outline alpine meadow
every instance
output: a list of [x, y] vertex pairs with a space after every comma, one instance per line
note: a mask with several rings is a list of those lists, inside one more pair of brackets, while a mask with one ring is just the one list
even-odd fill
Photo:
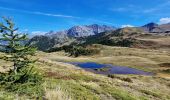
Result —
[[50, 0], [46, 1], [38, 0], [26, 0], [22, 1], [18, 0], [0, 0], [0, 83], [0, 100], [170, 100], [170, 15], [169, 11], [170, 1], [166, 0], [155, 0], [154, 2], [150, 0], [128, 0], [124, 1], [120, 0], [68, 0], [56, 1]]

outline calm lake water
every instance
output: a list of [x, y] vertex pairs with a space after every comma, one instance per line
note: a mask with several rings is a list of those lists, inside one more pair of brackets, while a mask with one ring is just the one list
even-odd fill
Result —
[[[111, 64], [100, 64], [92, 62], [73, 62], [69, 63], [85, 69], [92, 72], [99, 74], [107, 74], [105, 75], [110, 74], [129, 74], [144, 75], [153, 75], [153, 73], [149, 72], [147, 72], [133, 68], [121, 66], [115, 66]], [[97, 69], [101, 69], [102, 68], [107, 68], [107, 70], [103, 71], [97, 71]]]

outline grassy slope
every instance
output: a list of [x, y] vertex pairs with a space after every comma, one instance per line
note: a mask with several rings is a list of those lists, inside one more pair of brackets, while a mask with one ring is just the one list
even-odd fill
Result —
[[[45, 83], [43, 83], [44, 89], [45, 90], [44, 97], [50, 100], [115, 100], [113, 99], [122, 100], [166, 100], [170, 99], [170, 80], [166, 78], [161, 78], [157, 76], [153, 77], [149, 76], [123, 75], [117, 75], [113, 78], [108, 78], [107, 76], [97, 75], [83, 70], [72, 65], [63, 63], [58, 61], [66, 61], [81, 62], [92, 61], [100, 63], [111, 63], [116, 65], [128, 66], [150, 71], [158, 72], [163, 67], [159, 67], [159, 63], [168, 63], [170, 60], [170, 54], [168, 51], [150, 50], [145, 49], [123, 48], [117, 47], [101, 46], [101, 54], [93, 56], [73, 58], [65, 56], [65, 53], [60, 52], [52, 53], [46, 53], [38, 52], [37, 58], [40, 58], [36, 65], [45, 75]], [[10, 99], [19, 98], [23, 99], [30, 98], [27, 96], [18, 96], [13, 93], [11, 93], [4, 91], [0, 91], [0, 98]], [[125, 78], [130, 78], [133, 82], [128, 82]], [[2, 65], [7, 63], [1, 63], [0, 67]]]
[[[97, 44], [102, 44], [110, 46], [117, 46], [128, 47], [139, 48], [156, 49], [169, 49], [170, 47], [170, 36], [159, 35], [153, 34], [148, 34], [144, 32], [139, 29], [135, 28], [122, 28], [124, 29], [119, 29], [115, 31], [106, 32], [98, 34], [99, 35], [90, 36], [86, 38], [84, 38], [85, 43], [83, 43], [84, 45]], [[80, 41], [82, 41], [81, 38]]]

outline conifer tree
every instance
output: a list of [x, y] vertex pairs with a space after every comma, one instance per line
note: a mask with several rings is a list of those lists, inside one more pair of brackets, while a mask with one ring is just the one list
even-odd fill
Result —
[[3, 22], [0, 23], [0, 34], [1, 46], [3, 50], [0, 51], [3, 51], [5, 54], [6, 55], [1, 58], [2, 59], [13, 63], [12, 67], [11, 65], [11, 70], [9, 74], [12, 73], [16, 74], [15, 75], [19, 73], [28, 73], [29, 70], [26, 69], [31, 67], [29, 67], [33, 62], [34, 64], [35, 60], [32, 60], [32, 56], [34, 56], [36, 49], [24, 43], [27, 39], [28, 41], [27, 34], [22, 34], [18, 32], [18, 28], [15, 28], [15, 25], [11, 18], [2, 17], [3, 21]]

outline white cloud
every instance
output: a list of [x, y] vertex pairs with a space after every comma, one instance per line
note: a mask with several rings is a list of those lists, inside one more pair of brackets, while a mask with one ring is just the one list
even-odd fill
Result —
[[0, 9], [8, 10], [13, 11], [25, 13], [37, 15], [49, 16], [53, 17], [57, 17], [70, 18], [79, 18], [79, 17], [67, 15], [57, 14], [48, 13], [42, 12], [33, 11], [23, 10], [16, 9], [12, 8], [2, 7], [0, 5]]
[[38, 31], [34, 31], [30, 33], [29, 36], [29, 37], [33, 37], [37, 35], [44, 35], [48, 32]]
[[159, 20], [159, 24], [165, 24], [170, 23], [170, 17], [164, 17], [166, 18], [162, 18]]
[[59, 17], [72, 18], [78, 18], [80, 17], [76, 17], [67, 15], [55, 14], [48, 13], [38, 12], [30, 12], [33, 14], [42, 15], [46, 16]]
[[130, 27], [135, 27], [133, 25], [125, 24], [127, 25], [122, 25], [121, 28]]

